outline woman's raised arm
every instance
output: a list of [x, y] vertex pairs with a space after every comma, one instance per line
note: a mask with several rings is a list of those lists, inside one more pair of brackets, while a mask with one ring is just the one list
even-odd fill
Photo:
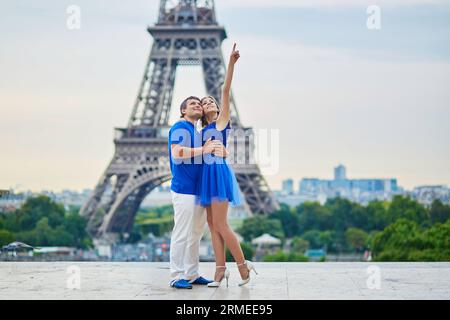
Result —
[[227, 125], [230, 120], [230, 100], [231, 84], [234, 70], [234, 66], [237, 61], [240, 57], [239, 50], [236, 50], [236, 43], [234, 43], [229, 62], [226, 75], [225, 82], [223, 86], [222, 93], [221, 109], [216, 122], [216, 128], [220, 131], [226, 128]]

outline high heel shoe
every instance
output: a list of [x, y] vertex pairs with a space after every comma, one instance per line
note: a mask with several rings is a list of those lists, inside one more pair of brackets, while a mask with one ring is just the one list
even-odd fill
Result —
[[237, 285], [242, 286], [246, 284], [250, 281], [250, 273], [252, 270], [256, 273], [254, 274], [259, 274], [256, 271], [254, 266], [252, 262], [247, 260], [245, 260], [245, 262], [237, 265], [238, 267], [242, 266], [246, 266], [249, 272], [247, 279], [244, 279]]
[[223, 276], [222, 277], [219, 281], [214, 281], [210, 283], [207, 284], [208, 287], [219, 287], [221, 283], [224, 278], [226, 279], [226, 285], [228, 288], [228, 282], [230, 274], [229, 270], [227, 268], [226, 270], [226, 266], [218, 266], [215, 268], [225, 268], [225, 271]]

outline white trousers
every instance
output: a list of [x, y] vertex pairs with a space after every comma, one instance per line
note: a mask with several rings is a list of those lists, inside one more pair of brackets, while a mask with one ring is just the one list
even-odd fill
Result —
[[198, 269], [199, 267], [199, 253], [200, 241], [204, 233], [206, 222], [206, 215], [205, 208], [195, 204], [195, 195], [182, 194], [171, 191], [174, 210], [174, 226], [171, 237], [170, 250], [170, 269], [171, 281], [179, 279], [193, 280], [199, 277]]

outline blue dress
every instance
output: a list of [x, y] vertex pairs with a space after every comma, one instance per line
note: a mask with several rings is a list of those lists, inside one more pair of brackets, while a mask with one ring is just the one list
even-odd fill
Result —
[[[219, 201], [229, 201], [231, 206], [237, 206], [242, 204], [239, 185], [232, 169], [225, 158], [217, 157], [211, 154], [205, 154], [203, 158], [202, 171], [197, 190], [197, 203], [203, 206], [209, 206], [212, 202]], [[225, 129], [221, 131], [216, 130], [216, 122], [213, 122], [205, 127], [202, 131], [202, 137], [203, 145], [210, 138], [213, 140], [221, 140], [225, 147], [230, 129], [230, 123], [228, 123]]]

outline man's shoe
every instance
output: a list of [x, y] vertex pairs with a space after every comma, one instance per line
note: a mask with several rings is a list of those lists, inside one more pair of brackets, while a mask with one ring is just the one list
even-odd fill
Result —
[[206, 285], [214, 281], [210, 280], [208, 280], [200, 276], [201, 277], [199, 277], [192, 281], [190, 281], [191, 284], [200, 285]]
[[182, 289], [192, 289], [192, 286], [187, 280], [183, 279], [178, 279], [180, 280], [175, 280], [170, 283], [170, 286], [175, 288]]

